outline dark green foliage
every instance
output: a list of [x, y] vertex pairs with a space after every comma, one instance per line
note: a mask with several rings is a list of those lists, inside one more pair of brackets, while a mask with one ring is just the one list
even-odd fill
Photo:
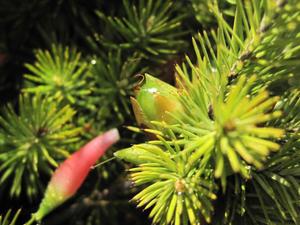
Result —
[[300, 28], [299, 17], [300, 6], [298, 1], [288, 1], [290, 4], [284, 4], [285, 2], [278, 1], [277, 6], [273, 6], [269, 4], [270, 11], [263, 17], [258, 31], [251, 44], [245, 52], [242, 61], [244, 65], [242, 67], [240, 73], [253, 74], [257, 74], [259, 79], [257, 83], [257, 88], [263, 85], [268, 85], [271, 90], [276, 94], [281, 94], [289, 88], [299, 88], [300, 82], [299, 68], [300, 62], [300, 51], [299, 47], [300, 43], [299, 32]]
[[141, 54], [141, 56], [154, 61], [161, 61], [168, 56], [176, 53], [184, 48], [186, 44], [183, 40], [180, 39], [183, 34], [180, 30], [181, 22], [184, 15], [177, 15], [175, 18], [176, 2], [157, 0], [159, 1], [139, 1], [138, 5], [133, 4], [127, 0], [123, 0], [123, 6], [126, 14], [121, 18], [116, 16], [115, 17], [107, 16], [100, 11], [96, 12], [99, 17], [107, 23], [112, 28], [111, 32], [116, 39], [115, 42], [108, 40], [101, 36], [96, 36], [99, 42], [111, 48], [118, 49], [118, 48], [130, 50], [132, 52], [137, 52]]
[[250, 225], [259, 224], [299, 224], [300, 220], [298, 213], [300, 209], [299, 198], [299, 184], [300, 180], [299, 161], [300, 157], [298, 149], [299, 149], [299, 136], [297, 137], [288, 137], [288, 141], [283, 146], [281, 151], [270, 157], [263, 170], [259, 171], [254, 170], [251, 172], [252, 180], [246, 181], [236, 179], [235, 187], [230, 187], [226, 195], [226, 208], [224, 214], [228, 217], [223, 219], [229, 223]]
[[5, 215], [6, 216], [1, 216], [0, 214], [0, 225], [13, 225], [17, 224], [17, 222], [19, 215], [21, 211], [22, 210], [19, 210], [14, 214], [12, 218], [11, 217], [11, 212], [13, 211], [9, 210]]
[[[143, 72], [139, 63], [141, 59], [136, 55], [129, 57], [125, 60], [120, 50], [110, 52], [104, 57], [93, 57], [90, 62], [92, 65], [89, 74], [90, 79], [89, 86], [91, 87], [92, 93], [90, 98], [91, 102], [86, 102], [87, 106], [91, 105], [91, 110], [96, 113], [93, 117], [100, 120], [106, 119], [110, 126], [122, 124], [131, 112], [129, 97], [133, 95], [133, 90], [136, 84], [137, 80], [135, 76], [138, 72]], [[115, 115], [112, 119], [111, 115]]]
[[299, 133], [300, 125], [300, 92], [299, 88], [291, 91], [286, 91], [284, 95], [282, 97], [281, 101], [277, 103], [275, 107], [277, 110], [281, 110], [285, 113], [283, 118], [272, 121], [272, 124], [277, 124], [275, 125], [280, 126], [283, 128], [288, 132], [288, 134], [296, 135]]
[[[191, 3], [191, 10], [194, 12], [192, 14], [200, 24], [206, 28], [212, 26], [215, 21], [215, 19], [213, 11], [211, 7], [213, 6], [212, 1], [202, 0], [189, 0]], [[234, 16], [234, 8], [231, 4], [235, 5], [235, 0], [219, 0], [218, 2], [219, 6], [222, 10], [223, 14], [227, 15]]]
[[20, 97], [19, 108], [18, 115], [13, 109], [11, 105], [5, 108], [0, 119], [2, 138], [0, 149], [0, 166], [1, 176], [0, 183], [2, 184], [7, 182], [11, 184], [10, 193], [11, 197], [18, 197], [23, 191], [29, 198], [33, 198], [44, 188], [41, 184], [40, 176], [43, 174], [48, 176], [52, 173], [52, 169], [58, 165], [58, 161], [69, 155], [69, 150], [68, 145], [73, 142], [77, 141], [77, 136], [81, 130], [73, 127], [70, 123], [75, 112], [70, 106], [64, 106], [51, 101], [47, 98], [43, 100], [41, 96], [37, 95], [33, 97], [29, 96]]

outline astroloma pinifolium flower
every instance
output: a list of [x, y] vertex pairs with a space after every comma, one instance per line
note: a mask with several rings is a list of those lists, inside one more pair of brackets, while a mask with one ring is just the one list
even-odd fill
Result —
[[75, 194], [84, 181], [88, 174], [90, 170], [95, 163], [106, 151], [110, 146], [119, 140], [119, 134], [117, 129], [112, 129], [97, 137], [92, 140], [84, 146], [78, 151], [73, 154], [66, 160], [62, 163], [54, 173], [47, 187], [44, 198], [42, 201], [38, 210], [33, 216], [34, 220], [39, 221], [43, 219], [47, 214], [60, 205]]

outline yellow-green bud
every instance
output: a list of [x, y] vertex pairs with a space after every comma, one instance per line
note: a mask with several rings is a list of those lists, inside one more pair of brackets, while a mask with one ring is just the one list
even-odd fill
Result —
[[175, 119], [168, 113], [175, 113], [183, 110], [182, 106], [179, 100], [178, 90], [174, 87], [148, 74], [145, 74], [137, 87], [135, 91], [135, 98], [132, 97], [131, 100], [136, 119], [139, 125], [143, 125], [147, 127], [151, 127], [150, 121], [163, 121], [169, 124], [175, 124]]

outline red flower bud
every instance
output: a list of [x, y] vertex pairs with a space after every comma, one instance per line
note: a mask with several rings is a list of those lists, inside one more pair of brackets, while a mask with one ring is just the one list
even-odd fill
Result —
[[69, 198], [75, 194], [84, 181], [94, 163], [104, 154], [107, 149], [119, 139], [119, 134], [116, 128], [109, 131], [95, 138], [84, 146], [78, 151], [71, 155], [68, 159], [63, 162], [55, 172], [52, 177], [50, 181], [46, 190], [44, 198], [42, 201], [38, 210], [34, 216], [35, 220], [39, 221], [51, 211], [58, 206], [64, 202]]

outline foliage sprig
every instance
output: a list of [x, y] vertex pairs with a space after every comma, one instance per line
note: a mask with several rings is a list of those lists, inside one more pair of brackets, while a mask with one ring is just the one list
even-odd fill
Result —
[[117, 40], [118, 44], [111, 43], [99, 35], [96, 39], [101, 40], [101, 43], [111, 48], [119, 48], [138, 51], [142, 56], [148, 59], [163, 62], [165, 57], [176, 53], [187, 43], [180, 39], [184, 33], [180, 31], [181, 21], [184, 15], [179, 15], [172, 17], [176, 8], [176, 3], [159, 0], [157, 1], [140, 1], [138, 6], [130, 4], [128, 0], [123, 0], [123, 4], [126, 14], [123, 18], [107, 16], [98, 10], [96, 14], [114, 29], [114, 32], [120, 36], [119, 40]]
[[140, 58], [136, 55], [129, 57], [125, 60], [120, 50], [118, 51], [110, 51], [106, 57], [96, 57], [90, 60], [92, 65], [89, 74], [91, 78], [91, 87], [92, 93], [90, 98], [92, 101], [85, 104], [90, 105], [92, 110], [97, 110], [97, 114], [94, 117], [102, 120], [109, 117], [113, 114], [117, 116], [114, 121], [110, 121], [111, 125], [116, 124], [118, 125], [124, 122], [125, 118], [131, 114], [129, 96], [133, 95], [133, 90], [136, 84], [137, 80], [135, 76], [138, 73], [143, 71], [140, 64]]
[[0, 121], [1, 133], [5, 134], [1, 143], [0, 156], [0, 169], [1, 173], [0, 184], [11, 183], [10, 196], [18, 197], [23, 191], [30, 199], [35, 197], [43, 188], [40, 178], [40, 174], [51, 175], [52, 169], [58, 165], [58, 161], [68, 156], [70, 151], [67, 146], [71, 143], [77, 141], [77, 137], [81, 129], [73, 127], [69, 123], [76, 112], [70, 106], [66, 106], [53, 102], [48, 99], [44, 99], [38, 95], [31, 97], [30, 95], [20, 96], [19, 105], [19, 111], [17, 114], [11, 105], [4, 109]]
[[[177, 151], [184, 147], [183, 145], [171, 144], [165, 141], [160, 142], [136, 145], [132, 148], [126, 149], [116, 154], [118, 157], [125, 156], [125, 160], [133, 162], [139, 165], [139, 167], [130, 169], [133, 182], [138, 186], [146, 184], [148, 186], [132, 199], [138, 202], [138, 207], [143, 207], [146, 209], [152, 208], [150, 211], [150, 216], [155, 223], [166, 224], [187, 224], [189, 220], [191, 224], [195, 224], [203, 219], [210, 223], [213, 210], [212, 202], [216, 197], [216, 185], [213, 180], [213, 175], [211, 170], [205, 170], [203, 165], [195, 166], [193, 170], [189, 170], [189, 166], [193, 166], [194, 162], [187, 158], [185, 154], [177, 155]], [[130, 155], [134, 157], [134, 153], [139, 153], [134, 158], [128, 159]]]
[[29, 81], [34, 83], [36, 85], [23, 89], [27, 92], [32, 93], [43, 93], [58, 99], [63, 99], [70, 103], [75, 104], [75, 103], [79, 104], [78, 100], [83, 96], [88, 94], [92, 91], [86, 88], [87, 84], [85, 78], [87, 71], [87, 63], [81, 60], [81, 54], [74, 48], [64, 47], [57, 44], [52, 46], [51, 51], [47, 50], [36, 50], [36, 61], [32, 64], [25, 64], [31, 73], [25, 74], [25, 78]]

